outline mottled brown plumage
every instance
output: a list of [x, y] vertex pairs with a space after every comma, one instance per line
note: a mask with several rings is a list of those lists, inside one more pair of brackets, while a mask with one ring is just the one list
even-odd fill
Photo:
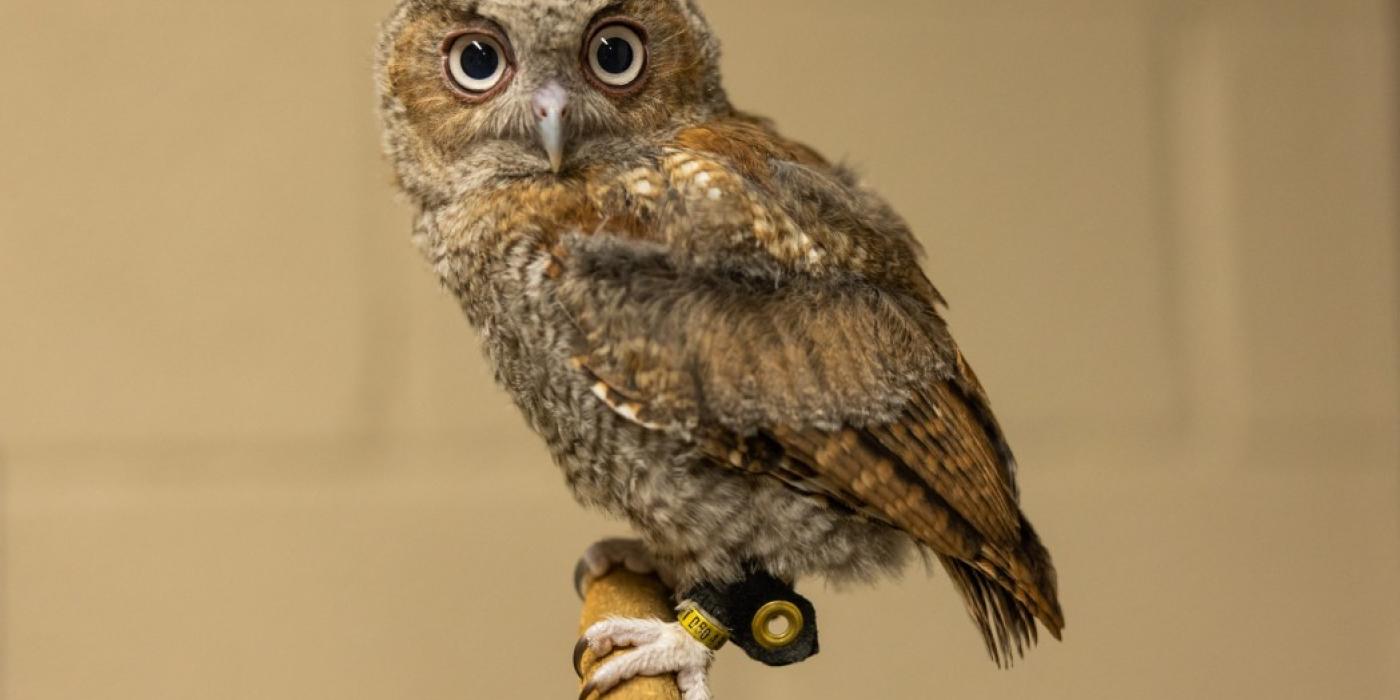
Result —
[[[688, 0], [550, 2], [546, 0], [405, 0], [386, 28], [379, 67], [388, 146], [403, 186], [420, 208], [414, 238], [483, 336], [498, 377], [549, 444], [579, 500], [627, 517], [681, 584], [734, 580], [750, 562], [788, 580], [807, 574], [864, 578], [901, 567], [910, 541], [936, 554], [967, 603], [995, 659], [1006, 660], [1036, 638], [1036, 618], [1057, 637], [1063, 625], [1050, 558], [1018, 506], [1014, 460], [981, 387], [937, 312], [943, 300], [918, 266], [918, 247], [906, 225], [882, 200], [812, 149], [781, 137], [767, 121], [733, 110], [719, 85], [716, 42]], [[481, 25], [507, 43], [516, 63], [497, 93], [480, 103], [451, 84], [442, 53], [454, 32]], [[646, 38], [646, 74], [624, 94], [599, 88], [586, 60], [590, 29], [615, 18], [634, 23]], [[552, 95], [567, 94], [566, 153], [539, 145]]]

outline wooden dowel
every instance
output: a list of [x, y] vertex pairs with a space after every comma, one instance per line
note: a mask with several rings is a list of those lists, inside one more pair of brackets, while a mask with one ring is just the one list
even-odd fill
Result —
[[[621, 567], [617, 567], [590, 585], [583, 605], [580, 623], [580, 635], [595, 623], [610, 617], [641, 618], [654, 618], [670, 621], [676, 618], [669, 599], [669, 592], [661, 581], [654, 577], [635, 574]], [[638, 677], [619, 686], [607, 695], [607, 700], [680, 700], [680, 694], [672, 674], [659, 677]], [[629, 653], [629, 649], [618, 649], [602, 659], [596, 658], [591, 650], [585, 652], [580, 666], [584, 675], [580, 687], [587, 681], [600, 663], [612, 655]]]

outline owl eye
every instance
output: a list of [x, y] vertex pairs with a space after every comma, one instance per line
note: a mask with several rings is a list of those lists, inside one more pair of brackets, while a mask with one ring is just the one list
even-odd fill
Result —
[[508, 54], [496, 38], [482, 33], [468, 33], [449, 39], [446, 54], [447, 71], [455, 85], [473, 95], [483, 95], [501, 85], [510, 69]]
[[638, 30], [628, 23], [611, 23], [603, 26], [594, 33], [588, 43], [586, 56], [589, 68], [593, 76], [607, 87], [616, 88], [626, 88], [637, 82], [643, 71], [646, 63], [646, 46]]

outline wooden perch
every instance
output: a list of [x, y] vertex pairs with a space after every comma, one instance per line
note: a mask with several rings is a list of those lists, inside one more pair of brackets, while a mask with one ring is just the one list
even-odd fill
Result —
[[[668, 590], [656, 577], [635, 574], [622, 567], [617, 567], [592, 583], [584, 600], [580, 623], [580, 635], [595, 623], [610, 617], [674, 619], [675, 613], [671, 606]], [[619, 686], [607, 695], [607, 700], [681, 700], [673, 674], [660, 677], [638, 677]], [[584, 653], [580, 667], [584, 673], [580, 685], [587, 681], [600, 663], [610, 657], [597, 658], [589, 649]], [[617, 649], [612, 654], [629, 654], [629, 649]]]

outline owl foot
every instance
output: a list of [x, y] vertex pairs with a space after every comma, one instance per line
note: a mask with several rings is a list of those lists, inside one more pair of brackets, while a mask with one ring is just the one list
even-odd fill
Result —
[[674, 672], [683, 700], [712, 700], [708, 684], [708, 672], [714, 653], [683, 629], [679, 623], [650, 619], [611, 618], [598, 623], [589, 628], [579, 642], [576, 658], [588, 647], [600, 658], [619, 646], [632, 648], [601, 664], [584, 687], [579, 697], [584, 700], [596, 691], [601, 697], [620, 684], [636, 676], [658, 676]]
[[623, 566], [628, 570], [638, 574], [655, 574], [670, 587], [674, 584], [667, 573], [656, 564], [642, 542], [636, 539], [610, 538], [595, 543], [586, 550], [576, 566], [574, 577], [575, 590], [582, 599], [592, 582], [603, 576], [617, 566]]

